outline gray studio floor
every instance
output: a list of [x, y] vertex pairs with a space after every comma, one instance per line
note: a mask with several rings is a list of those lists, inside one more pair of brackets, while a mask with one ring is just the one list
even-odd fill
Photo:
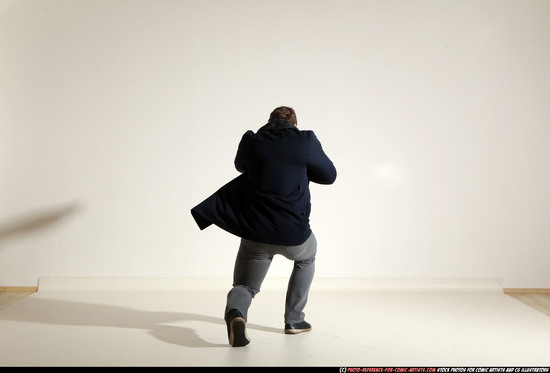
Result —
[[353, 279], [341, 284], [331, 280], [317, 281], [312, 289], [307, 309], [307, 320], [313, 324], [312, 332], [299, 335], [285, 335], [282, 330], [282, 311], [284, 307], [284, 283], [266, 279], [267, 284], [254, 301], [249, 314], [248, 329], [251, 344], [242, 348], [228, 347], [225, 325], [222, 318], [227, 284], [221, 280], [197, 291], [192, 286], [162, 290], [141, 286], [127, 288], [120, 286], [86, 286], [55, 282], [41, 284], [38, 292], [0, 311], [0, 366], [550, 366], [550, 317], [507, 296], [497, 287], [470, 287], [466, 289], [447, 287], [423, 288], [397, 287], [385, 288], [353, 287]]

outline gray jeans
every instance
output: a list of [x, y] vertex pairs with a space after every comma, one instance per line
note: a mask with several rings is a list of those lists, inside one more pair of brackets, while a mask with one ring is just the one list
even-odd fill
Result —
[[294, 268], [289, 280], [286, 296], [284, 319], [285, 323], [297, 323], [303, 321], [305, 316], [303, 310], [307, 302], [309, 290], [314, 276], [315, 266], [315, 257], [317, 249], [317, 243], [313, 232], [303, 244], [296, 246], [285, 246], [265, 244], [243, 239], [242, 238], [235, 264], [232, 290], [228, 294], [225, 315], [232, 309], [238, 309], [247, 321], [247, 313], [253, 298], [260, 290], [261, 285], [267, 273], [274, 256], [279, 254], [294, 262]]

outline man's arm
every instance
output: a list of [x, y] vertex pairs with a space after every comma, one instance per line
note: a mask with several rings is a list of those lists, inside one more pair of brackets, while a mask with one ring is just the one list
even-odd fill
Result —
[[235, 167], [238, 171], [243, 173], [247, 171], [247, 145], [248, 139], [254, 132], [249, 130], [243, 136], [239, 144], [236, 156], [234, 162]]
[[332, 184], [336, 180], [337, 172], [333, 162], [328, 157], [323, 150], [321, 144], [313, 132], [312, 131], [309, 146], [309, 154], [307, 168], [308, 179], [312, 182], [323, 184]]

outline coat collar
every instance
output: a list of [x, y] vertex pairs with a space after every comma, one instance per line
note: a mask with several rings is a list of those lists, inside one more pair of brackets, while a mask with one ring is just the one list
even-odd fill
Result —
[[292, 128], [294, 127], [294, 125], [287, 121], [283, 119], [276, 119], [270, 122], [269, 122], [260, 128], [259, 131], [266, 131], [279, 129]]

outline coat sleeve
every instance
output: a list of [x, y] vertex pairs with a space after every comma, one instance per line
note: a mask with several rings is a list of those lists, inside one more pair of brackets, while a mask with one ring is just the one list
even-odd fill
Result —
[[333, 163], [325, 153], [320, 142], [312, 131], [310, 134], [309, 149], [307, 168], [307, 172], [309, 181], [321, 184], [332, 184], [336, 180], [337, 172]]
[[239, 172], [243, 173], [247, 171], [248, 148], [247, 144], [249, 139], [253, 134], [253, 132], [249, 130], [243, 136], [239, 144], [236, 156], [234, 162], [235, 167]]

